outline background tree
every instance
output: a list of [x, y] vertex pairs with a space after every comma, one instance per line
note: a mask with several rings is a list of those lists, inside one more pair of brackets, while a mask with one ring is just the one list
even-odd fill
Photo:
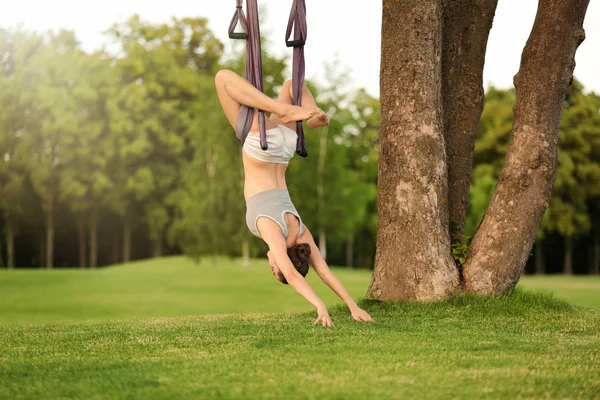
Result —
[[[172, 221], [174, 194], [178, 185], [182, 179], [180, 174], [192, 153], [186, 148], [199, 117], [193, 113], [199, 95], [197, 77], [199, 73], [212, 74], [222, 51], [222, 45], [207, 28], [207, 20], [203, 18], [173, 19], [171, 25], [163, 24], [155, 26], [144, 22], [135, 16], [121, 26], [115, 24], [110, 32], [120, 42], [124, 55], [118, 60], [119, 80], [122, 88], [111, 106], [111, 116], [117, 148], [122, 149], [114, 161], [114, 174], [120, 182], [121, 193], [114, 202], [116, 211], [124, 217], [124, 261], [130, 260], [131, 231], [143, 218], [147, 225], [153, 246], [153, 256], [162, 255], [163, 243], [168, 227]], [[138, 202], [142, 207], [134, 207]]]
[[38, 74], [35, 91], [37, 112], [33, 118], [38, 122], [27, 137], [31, 160], [30, 176], [35, 190], [42, 200], [42, 206], [46, 215], [46, 238], [45, 245], [46, 253], [45, 264], [47, 268], [52, 268], [54, 264], [55, 215], [59, 192], [61, 177], [66, 165], [68, 144], [73, 141], [74, 136], [78, 135], [78, 122], [80, 110], [74, 95], [83, 78], [81, 71], [81, 58], [85, 56], [72, 32], [62, 31], [48, 34], [47, 42], [32, 61], [32, 66]]
[[563, 268], [563, 274], [573, 274], [573, 241], [589, 232], [591, 228], [591, 218], [588, 208], [589, 200], [600, 195], [600, 164], [593, 159], [592, 146], [600, 140], [600, 118], [598, 114], [600, 107], [597, 96], [583, 94], [580, 82], [574, 81], [567, 94], [559, 134], [559, 142], [558, 163], [555, 183], [548, 210], [548, 222], [545, 228], [551, 232], [556, 232], [564, 237], [565, 244]]
[[304, 222], [310, 227], [318, 242], [320, 251], [325, 258], [328, 254], [328, 243], [342, 244], [353, 238], [354, 233], [365, 220], [368, 202], [376, 197], [375, 188], [369, 185], [364, 178], [352, 165], [354, 157], [361, 157], [352, 146], [352, 137], [348, 132], [354, 128], [356, 135], [356, 117], [351, 109], [352, 90], [348, 86], [347, 71], [338, 71], [335, 62], [325, 67], [327, 86], [321, 87], [309, 84], [319, 106], [326, 111], [330, 119], [330, 125], [309, 132], [307, 142], [310, 147], [310, 158], [291, 163], [289, 180], [297, 205], [302, 211]]
[[[5, 239], [6, 265], [11, 270], [15, 265], [14, 241], [19, 221], [24, 213], [23, 188], [29, 169], [30, 158], [28, 154], [26, 135], [31, 133], [33, 124], [30, 119], [34, 112], [34, 78], [37, 72], [28, 67], [42, 45], [42, 37], [19, 30], [13, 31], [0, 29], [0, 52], [3, 56], [0, 60], [0, 212], [3, 216], [4, 226], [1, 242]], [[0, 264], [2, 264], [2, 254], [0, 250]]]
[[82, 55], [71, 62], [77, 62], [76, 66], [82, 78], [75, 86], [71, 97], [75, 104], [76, 133], [65, 138], [64, 165], [60, 179], [60, 199], [67, 204], [71, 212], [76, 215], [79, 250], [79, 267], [84, 268], [88, 262], [86, 255], [86, 226], [89, 226], [89, 266], [93, 268], [97, 267], [98, 251], [98, 214], [105, 205], [107, 193], [115, 188], [106, 173], [108, 161], [112, 156], [113, 150], [108, 139], [109, 128], [106, 109], [108, 98], [113, 94], [114, 78], [109, 64], [111, 60], [104, 54], [99, 53], [92, 55]]

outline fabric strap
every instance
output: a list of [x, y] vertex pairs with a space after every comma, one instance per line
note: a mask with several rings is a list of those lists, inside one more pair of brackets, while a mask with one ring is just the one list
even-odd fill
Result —
[[[242, 9], [243, 0], [236, 0], [236, 11], [229, 26], [229, 34], [232, 39], [247, 39], [246, 50], [246, 79], [263, 93], [263, 78], [259, 20], [257, 0], [246, 0], [247, 19]], [[307, 35], [306, 9], [305, 0], [293, 0], [286, 33], [286, 45], [293, 48], [292, 83], [292, 99], [294, 105], [301, 106], [302, 101], [302, 90], [305, 78], [305, 67], [304, 46]], [[241, 105], [236, 126], [236, 136], [243, 145], [253, 123], [255, 109]], [[298, 136], [296, 153], [303, 157], [307, 157], [302, 121], [296, 121], [296, 128]], [[259, 121], [260, 143], [263, 150], [268, 150], [266, 135], [266, 119], [264, 111], [259, 110]], [[239, 21], [245, 32], [241, 34], [234, 31]], [[289, 40], [293, 31], [294, 36], [293, 40]]]
[[[307, 30], [306, 9], [305, 0], [293, 0], [292, 8], [290, 14], [286, 34], [286, 45], [293, 48], [292, 83], [293, 105], [302, 106], [302, 89], [304, 85], [305, 75], [305, 65], [304, 46], [307, 36]], [[296, 129], [298, 136], [296, 151], [299, 156], [306, 157], [308, 154], [306, 148], [304, 135], [302, 121], [296, 121]], [[292, 33], [292, 27], [294, 36], [293, 40], [289, 40]]]
[[[229, 29], [229, 37], [232, 39], [247, 39], [248, 27], [247, 20], [242, 8], [242, 4], [243, 0], [236, 0], [236, 10], [230, 24]], [[235, 32], [238, 22], [242, 25], [243, 33]]]
[[[236, 12], [231, 22], [229, 32], [233, 32], [239, 20], [247, 34], [246, 53], [246, 63], [245, 74], [248, 81], [259, 90], [263, 93], [262, 55], [261, 51], [260, 32], [257, 0], [246, 0], [246, 8], [247, 20], [242, 10], [242, 4], [243, 0], [236, 0]], [[236, 136], [243, 145], [252, 126], [254, 118], [255, 109], [241, 105], [236, 126]], [[261, 147], [264, 151], [268, 149], [266, 137], [266, 119], [264, 111], [260, 110], [258, 118], [259, 122], [260, 140]]]

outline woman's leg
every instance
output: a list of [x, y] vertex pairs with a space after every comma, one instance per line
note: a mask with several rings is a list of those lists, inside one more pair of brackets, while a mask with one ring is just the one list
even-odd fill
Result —
[[278, 116], [283, 123], [288, 123], [294, 121], [307, 120], [314, 114], [312, 110], [305, 108], [282, 103], [270, 98], [258, 90], [249, 82], [232, 71], [226, 70], [220, 70], [215, 77], [215, 83], [220, 101], [224, 111], [232, 126], [235, 128], [239, 111], [240, 104], [261, 110], [273, 113]]

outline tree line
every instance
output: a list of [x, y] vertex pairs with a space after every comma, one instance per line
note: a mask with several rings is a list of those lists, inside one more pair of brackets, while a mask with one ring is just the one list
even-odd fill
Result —
[[[62, 31], [39, 34], [16, 29], [0, 29], [0, 249], [0, 266], [34, 267], [77, 266], [82, 268], [181, 253], [196, 257], [215, 253], [246, 258], [264, 255], [265, 247], [246, 230], [243, 179], [239, 143], [221, 110], [212, 82], [217, 69], [228, 68], [242, 74], [244, 69], [243, 50], [226, 53], [224, 44], [209, 30], [207, 18], [178, 18], [164, 24], [150, 24], [135, 16], [124, 23], [112, 26], [107, 32], [116, 50], [85, 53], [72, 32]], [[377, 191], [379, 100], [362, 89], [351, 89], [348, 77], [332, 64], [326, 71], [326, 85], [309, 84], [322, 108], [330, 114], [331, 126], [307, 132], [308, 158], [290, 162], [288, 186], [296, 205], [331, 264], [372, 267], [377, 233]], [[575, 82], [567, 97], [561, 123], [557, 177], [550, 206], [543, 219], [530, 271], [597, 273], [600, 262], [600, 114], [600, 98]], [[514, 91], [490, 88], [486, 94], [486, 106], [478, 129], [465, 233], [467, 237], [477, 228], [494, 189], [510, 139]], [[263, 58], [266, 95], [274, 96], [286, 78], [290, 59], [272, 55], [265, 39]]]

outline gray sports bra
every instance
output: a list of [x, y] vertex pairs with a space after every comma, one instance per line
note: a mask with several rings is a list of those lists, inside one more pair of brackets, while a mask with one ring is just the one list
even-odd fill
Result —
[[283, 235], [286, 239], [288, 236], [288, 229], [285, 218], [286, 214], [292, 214], [298, 219], [299, 225], [299, 230], [298, 237], [302, 236], [305, 230], [304, 224], [290, 198], [289, 192], [285, 189], [273, 189], [261, 192], [249, 198], [246, 203], [247, 208], [246, 217], [246, 222], [249, 229], [256, 237], [261, 237], [257, 227], [257, 222], [260, 218], [264, 217], [272, 220], [280, 226]]
[[283, 125], [277, 127], [266, 131], [266, 135], [268, 147], [268, 150], [262, 150], [260, 143], [260, 137], [258, 132], [249, 132], [245, 141], [243, 147], [247, 154], [254, 158], [264, 162], [283, 164], [288, 164], [290, 159], [294, 156], [298, 137], [295, 131]]

